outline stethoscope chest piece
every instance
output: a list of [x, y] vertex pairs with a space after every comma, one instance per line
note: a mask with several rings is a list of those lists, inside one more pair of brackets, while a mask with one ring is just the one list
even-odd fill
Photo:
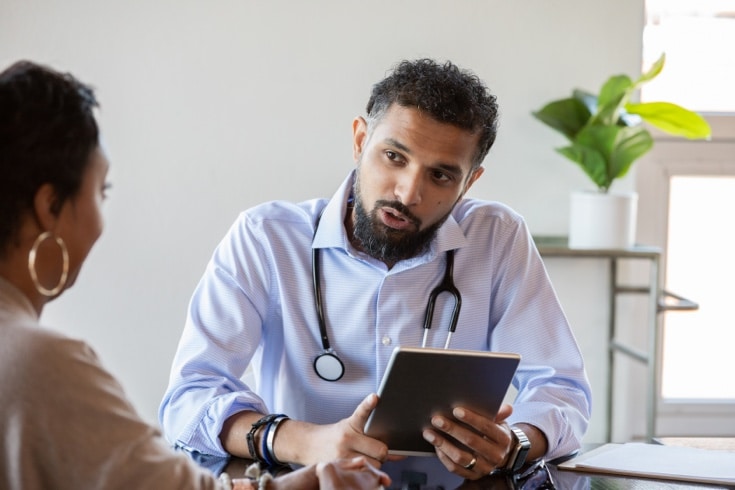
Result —
[[327, 381], [338, 381], [344, 374], [345, 370], [344, 365], [340, 359], [331, 350], [327, 350], [318, 355], [314, 360], [314, 369], [319, 377]]

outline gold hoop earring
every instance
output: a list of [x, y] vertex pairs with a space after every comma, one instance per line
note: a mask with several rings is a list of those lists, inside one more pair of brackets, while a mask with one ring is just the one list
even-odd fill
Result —
[[[45, 231], [38, 236], [29, 252], [28, 261], [28, 267], [31, 278], [37, 291], [41, 294], [47, 297], [52, 297], [57, 295], [61, 292], [67, 281], [69, 269], [69, 257], [67, 248], [62, 238], [57, 236], [52, 236], [51, 231]], [[38, 248], [42, 242], [49, 238], [53, 238], [60, 248], [62, 253], [62, 259], [63, 263], [61, 276], [57, 285], [52, 289], [48, 289], [40, 284], [36, 270], [36, 260]]]

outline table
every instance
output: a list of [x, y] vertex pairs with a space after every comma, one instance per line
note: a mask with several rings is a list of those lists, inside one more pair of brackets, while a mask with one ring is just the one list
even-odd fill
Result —
[[[642, 490], [666, 488], [674, 490], [697, 489], [728, 489], [724, 486], [684, 483], [660, 480], [611, 476], [573, 471], [560, 470], [550, 463], [545, 465], [547, 469], [539, 469], [531, 473], [530, 479], [525, 480], [525, 485], [517, 484], [516, 486], [504, 476], [500, 475], [489, 476], [477, 481], [466, 481], [456, 488], [456, 490], [513, 490], [517, 489], [532, 490], [542, 488], [555, 488], [561, 490], [573, 489], [628, 490]], [[203, 466], [208, 468], [217, 475], [224, 471], [233, 477], [240, 477], [252, 461], [240, 458], [222, 458], [211, 456], [198, 455], [193, 458]], [[432, 486], [431, 482], [408, 484], [394, 481], [389, 490], [438, 490], [443, 487]], [[554, 486], [542, 486], [547, 474], [552, 479]], [[289, 471], [283, 469], [279, 471]]]

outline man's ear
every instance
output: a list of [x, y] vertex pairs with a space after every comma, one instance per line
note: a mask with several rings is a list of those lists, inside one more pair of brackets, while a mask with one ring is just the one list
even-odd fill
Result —
[[40, 228], [44, 230], [53, 230], [58, 219], [59, 209], [57, 193], [50, 183], [44, 183], [37, 191], [34, 197], [34, 213]]
[[362, 117], [358, 116], [353, 121], [352, 127], [353, 131], [353, 158], [356, 164], [360, 160], [367, 138], [367, 121]]
[[464, 189], [461, 196], [464, 196], [474, 183], [476, 181], [477, 181], [484, 171], [484, 167], [480, 166], [471, 171], [466, 184], [465, 183]]

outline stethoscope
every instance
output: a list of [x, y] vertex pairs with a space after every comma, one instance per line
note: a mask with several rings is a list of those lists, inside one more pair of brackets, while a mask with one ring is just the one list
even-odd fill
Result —
[[[314, 291], [315, 307], [318, 319], [323, 350], [314, 360], [314, 370], [319, 377], [327, 381], [337, 381], [344, 375], [345, 369], [344, 364], [331, 347], [328, 337], [321, 294], [320, 275], [320, 252], [318, 248], [312, 247], [312, 276]], [[449, 330], [444, 348], [448, 348], [453, 334], [456, 330], [461, 306], [461, 294], [454, 284], [453, 279], [454, 250], [448, 250], [446, 254], [446, 264], [444, 277], [440, 283], [431, 291], [427, 305], [423, 327], [424, 331], [422, 343], [422, 347], [426, 347], [428, 332], [432, 324], [434, 308], [438, 296], [443, 293], [449, 293], [454, 299], [454, 307], [450, 321]], [[319, 224], [320, 216], [316, 220], [314, 236]]]

